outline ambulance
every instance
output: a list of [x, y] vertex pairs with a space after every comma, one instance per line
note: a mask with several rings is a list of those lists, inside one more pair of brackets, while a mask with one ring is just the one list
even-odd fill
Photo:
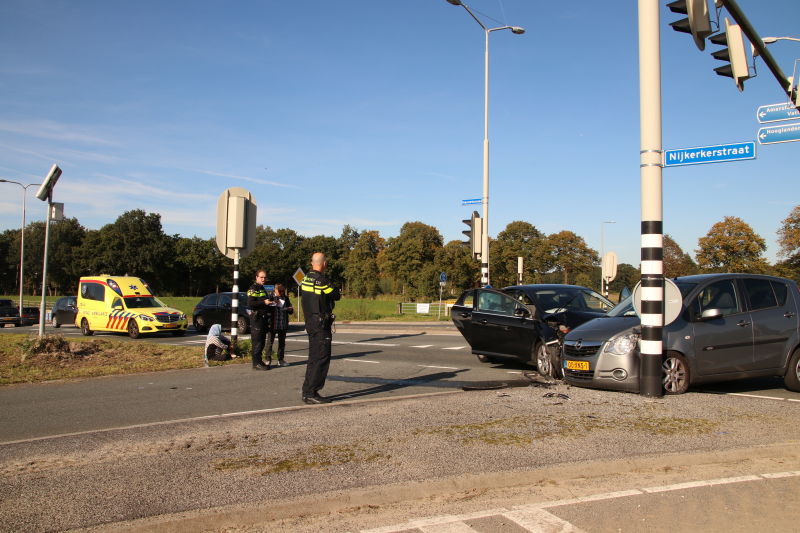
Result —
[[103, 276], [81, 277], [77, 301], [78, 309], [75, 321], [85, 336], [89, 336], [96, 332], [127, 332], [132, 339], [138, 338], [143, 334], [162, 332], [170, 332], [176, 336], [184, 336], [188, 325], [187, 316], [180, 311], [166, 306], [156, 298], [150, 286], [141, 278], [127, 276], [123, 277], [102, 275]]

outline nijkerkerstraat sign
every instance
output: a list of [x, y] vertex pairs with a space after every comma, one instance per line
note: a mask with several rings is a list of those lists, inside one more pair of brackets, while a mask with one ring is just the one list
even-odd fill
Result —
[[664, 167], [668, 167], [700, 164], [739, 161], [756, 159], [756, 142], [753, 141], [739, 143], [688, 148], [664, 151]]

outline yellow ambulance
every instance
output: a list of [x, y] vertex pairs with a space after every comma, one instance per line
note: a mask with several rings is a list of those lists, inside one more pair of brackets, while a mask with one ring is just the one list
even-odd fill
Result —
[[75, 323], [81, 328], [83, 335], [90, 336], [96, 331], [111, 332], [127, 332], [130, 337], [135, 339], [144, 334], [160, 332], [170, 332], [177, 337], [185, 334], [188, 324], [187, 316], [179, 310], [169, 308], [157, 299], [149, 285], [139, 277], [124, 277], [101, 275], [103, 276], [81, 277], [77, 300], [78, 308]]

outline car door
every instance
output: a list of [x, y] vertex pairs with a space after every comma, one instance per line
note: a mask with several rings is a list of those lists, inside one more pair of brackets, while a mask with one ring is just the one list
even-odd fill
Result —
[[[699, 293], [691, 302], [693, 309], [695, 353], [695, 365], [698, 375], [711, 375], [745, 371], [752, 367], [753, 355], [753, 329], [750, 314], [744, 310], [742, 295], [739, 290], [735, 278], [731, 278], [713, 282], [701, 288]], [[713, 313], [719, 311], [719, 317], [702, 318], [703, 313]]]
[[524, 305], [516, 301], [513, 297], [498, 291], [482, 289], [478, 291], [477, 304], [472, 316], [472, 340], [473, 351], [486, 354], [530, 358], [530, 341], [525, 342], [530, 335], [533, 322], [528, 315], [528, 318], [514, 316], [517, 308], [526, 309]]
[[783, 367], [787, 359], [789, 351], [796, 341], [798, 332], [798, 314], [793, 294], [786, 283], [760, 278], [744, 278], [742, 282], [750, 304], [750, 313], [753, 323], [754, 347], [754, 359], [752, 368], [757, 370], [766, 369], [777, 369]]
[[451, 318], [457, 328], [468, 343], [472, 346], [471, 334], [473, 309], [475, 290], [468, 290], [463, 293], [451, 309]]
[[55, 303], [52, 308], [51, 313], [52, 317], [55, 317], [59, 324], [64, 324], [64, 315], [63, 311], [65, 308], [66, 298], [59, 298]]
[[60, 311], [63, 317], [62, 324], [75, 324], [75, 321], [77, 313], [77, 297], [67, 297], [65, 306], [62, 311]]
[[221, 325], [223, 329], [227, 329], [231, 327], [232, 303], [231, 296], [226, 294], [220, 294], [218, 304], [215, 308], [215, 323]]

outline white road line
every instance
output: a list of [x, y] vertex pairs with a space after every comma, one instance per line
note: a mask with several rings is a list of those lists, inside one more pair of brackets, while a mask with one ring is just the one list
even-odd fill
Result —
[[373, 343], [365, 342], [353, 342], [337, 341], [333, 341], [332, 344], [345, 345], [353, 345], [376, 346], [386, 346], [390, 347], [395, 346], [400, 346], [397, 344]]
[[418, 528], [424, 533], [474, 533], [474, 530], [470, 526], [463, 522], [452, 522], [450, 523], [420, 527]]
[[289, 357], [302, 358], [306, 359], [309, 357], [307, 356], [293, 355], [289, 354], [285, 354], [285, 357]]
[[465, 348], [465, 346], [459, 346], [457, 347], [453, 347], [441, 348], [444, 350], [459, 350]]
[[460, 368], [456, 367], [435, 366], [422, 365], [419, 365], [420, 367], [427, 368], [444, 369], [461, 370]]
[[426, 348], [434, 346], [432, 345], [422, 345], [418, 346], [411, 346], [411, 348]]
[[506, 517], [527, 530], [536, 533], [557, 532], [564, 533], [582, 533], [582, 531], [574, 526], [570, 523], [542, 509], [534, 509], [530, 510], [519, 510], [502, 513], [502, 516]]
[[354, 362], [371, 363], [375, 364], [379, 364], [381, 362], [375, 361], [364, 360], [356, 359], [344, 359], [344, 361]]
[[766, 474], [761, 474], [764, 478], [769, 479], [783, 478], [790, 477], [796, 477], [800, 476], [800, 471], [791, 471], [789, 472], [772, 473]]
[[719, 479], [715, 480], [699, 481], [656, 487], [651, 487], [643, 488], [642, 490], [648, 493], [655, 493], [707, 486], [742, 482], [751, 481], [762, 480], [762, 477], [753, 475], [749, 476], [745, 476]]
[[418, 528], [434, 525], [443, 524], [450, 522], [462, 522], [468, 520], [478, 519], [501, 514], [508, 511], [508, 509], [501, 508], [458, 515], [446, 515], [438, 517], [433, 517], [415, 520], [408, 523]]

